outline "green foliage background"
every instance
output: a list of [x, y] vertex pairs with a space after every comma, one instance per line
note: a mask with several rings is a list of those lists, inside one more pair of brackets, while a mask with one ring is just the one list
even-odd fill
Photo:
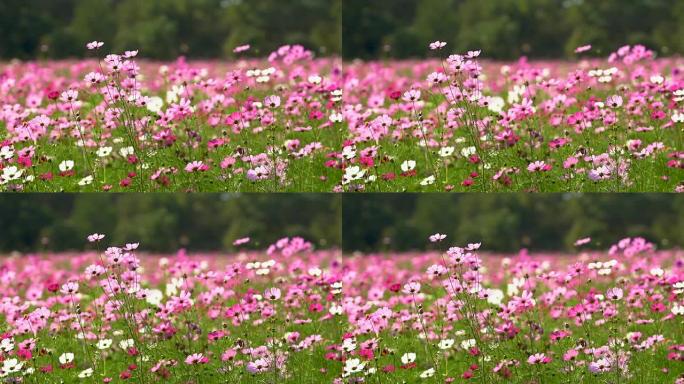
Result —
[[574, 48], [588, 43], [594, 46], [593, 54], [605, 56], [625, 44], [644, 44], [662, 54], [684, 53], [684, 1], [678, 0], [343, 0], [343, 54], [344, 58], [421, 57], [428, 54], [428, 44], [434, 40], [448, 41], [449, 52], [482, 49], [488, 59], [516, 59], [522, 56], [545, 58], [573, 57]]
[[401, 251], [426, 249], [428, 245], [427, 237], [436, 232], [448, 234], [450, 245], [482, 241], [488, 251], [515, 252], [521, 249], [559, 251], [574, 250], [574, 240], [587, 236], [594, 238], [589, 248], [605, 249], [625, 236], [642, 236], [654, 242], [661, 248], [684, 247], [684, 200], [673, 194], [443, 194], [313, 194], [92, 194], [0, 194], [0, 252], [49, 250], [55, 251], [84, 249], [87, 245], [86, 236], [95, 232], [107, 234], [107, 245], [141, 241], [143, 250], [154, 252], [174, 252], [181, 248], [196, 251], [233, 250], [233, 240], [250, 235], [254, 241], [245, 247], [261, 249], [283, 236], [302, 236], [321, 247], [341, 247], [346, 252]]
[[82, 56], [86, 54], [85, 43], [95, 40], [105, 41], [107, 52], [119, 52], [138, 48], [145, 58], [162, 59], [174, 59], [180, 55], [196, 58], [230, 57], [235, 46], [250, 43], [254, 49], [248, 54], [264, 56], [283, 44], [302, 44], [320, 54], [341, 54], [341, 0], [1, 0], [0, 5], [0, 58], [32, 59], [38, 57], [61, 58]]
[[573, 57], [573, 48], [585, 44], [594, 44], [593, 54], [604, 56], [624, 44], [643, 43], [662, 54], [682, 54], [684, 49], [684, 1], [676, 0], [268, 0], [4, 0], [0, 2], [0, 58], [10, 59], [83, 57], [85, 43], [94, 40], [106, 41], [108, 51], [141, 50], [144, 57], [156, 59], [173, 59], [181, 55], [196, 58], [233, 57], [232, 48], [248, 42], [254, 47], [250, 54], [263, 56], [282, 44], [301, 43], [320, 54], [343, 54], [344, 58], [419, 57], [427, 55], [427, 43], [436, 40], [448, 40], [450, 50], [483, 49], [488, 58], [515, 59], [523, 55], [538, 58]]
[[428, 235], [440, 232], [448, 235], [449, 244], [465, 245], [469, 242], [483, 242], [483, 248], [489, 251], [516, 252], [524, 247], [531, 250], [568, 251], [575, 249], [573, 243], [579, 238], [591, 236], [593, 240], [589, 248], [605, 249], [625, 236], [642, 236], [663, 248], [684, 247], [684, 200], [677, 195], [659, 194], [518, 194], [391, 194], [345, 195], [343, 199], [343, 248], [346, 252], [390, 250], [419, 250], [428, 248]]
[[264, 249], [274, 241], [285, 236], [302, 236], [320, 247], [341, 247], [341, 200], [338, 195], [309, 194], [113, 194], [93, 193], [87, 194], [0, 194], [0, 252], [47, 250], [51, 251], [80, 250], [87, 247], [86, 236], [95, 232], [107, 235], [105, 244], [122, 245], [126, 242], [140, 242], [142, 250], [152, 252], [174, 252], [181, 248], [196, 251], [233, 250], [232, 241], [248, 235], [253, 239], [252, 243], [239, 247]]

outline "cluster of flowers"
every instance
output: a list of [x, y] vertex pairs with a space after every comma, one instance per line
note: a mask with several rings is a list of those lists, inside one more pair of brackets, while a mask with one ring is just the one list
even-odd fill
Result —
[[[660, 59], [643, 46], [623, 46], [606, 60], [587, 59], [574, 62], [520, 60], [508, 64], [484, 62], [480, 51], [446, 55], [446, 42], [430, 43], [430, 48], [439, 58], [418, 61], [356, 62], [344, 63], [334, 58], [315, 58], [312, 52], [298, 45], [280, 47], [265, 60], [244, 59], [234, 62], [187, 62], [184, 58], [165, 64], [137, 61], [138, 51], [103, 55], [104, 59], [73, 62], [13, 63], [0, 66], [0, 187], [15, 190], [97, 189], [244, 190], [261, 188], [327, 191], [362, 190], [471, 190], [591, 191], [596, 190], [683, 191], [684, 153], [681, 140], [684, 121], [684, 60], [672, 58]], [[87, 48], [99, 53], [105, 44], [92, 41]], [[235, 51], [244, 52], [251, 48], [242, 45]], [[578, 54], [591, 50], [589, 46], [578, 49]]]
[[[246, 184], [268, 179], [284, 188], [287, 171], [292, 162], [311, 160], [325, 145], [330, 146], [318, 132], [333, 131], [341, 122], [340, 106], [342, 95], [339, 81], [341, 64], [334, 58], [314, 58], [311, 52], [298, 45], [287, 45], [272, 53], [267, 60], [245, 59], [234, 62], [187, 62], [183, 57], [172, 63], [162, 64], [137, 60], [138, 51], [104, 55], [103, 59], [74, 62], [12, 63], [0, 66], [0, 155], [0, 185], [11, 190], [42, 190], [95, 188], [99, 190], [137, 188], [143, 190], [166, 187], [177, 190], [197, 183], [197, 174], [210, 173], [213, 183], [237, 178]], [[86, 47], [97, 54], [105, 44], [101, 42], [92, 42]]]
[[[448, 55], [442, 53], [448, 44], [438, 41], [429, 45], [439, 58], [418, 61], [356, 62], [345, 65], [345, 102], [343, 114], [351, 136], [337, 166], [347, 167], [343, 184], [356, 184], [355, 189], [364, 188], [375, 182], [418, 177], [411, 185], [426, 188], [434, 184], [442, 190], [467, 189], [478, 186], [485, 190], [561, 190], [649, 190], [684, 191], [684, 154], [681, 141], [684, 119], [684, 62], [680, 59], [656, 59], [651, 51], [642, 46], [624, 46], [605, 60], [587, 59], [576, 62], [544, 61], [530, 62], [524, 58], [514, 63], [482, 62], [480, 50]], [[588, 46], [577, 50], [579, 54], [592, 48]], [[377, 163], [397, 164], [378, 168]]]
[[[37, 256], [5, 259], [0, 267], [0, 318], [5, 325], [0, 340], [0, 376], [7, 380], [56, 381], [132, 379], [141, 382], [187, 378], [207, 382], [361, 382], [378, 380], [390, 382], [454, 382], [465, 379], [545, 382], [561, 374], [573, 383], [596, 375], [599, 380], [683, 383], [684, 345], [684, 254], [680, 251], [658, 251], [642, 238], [626, 238], [606, 252], [580, 252], [575, 255], [531, 255], [524, 251], [516, 255], [479, 255], [480, 244], [443, 248], [447, 235], [435, 234], [429, 238], [435, 250], [419, 254], [341, 256], [339, 251], [314, 250], [312, 244], [300, 238], [282, 239], [263, 252], [243, 252], [229, 256], [177, 254], [173, 256], [136, 255], [138, 244], [103, 248], [104, 235], [95, 234], [88, 237], [95, 250], [80, 254]], [[241, 245], [251, 241], [246, 237], [235, 241]]]

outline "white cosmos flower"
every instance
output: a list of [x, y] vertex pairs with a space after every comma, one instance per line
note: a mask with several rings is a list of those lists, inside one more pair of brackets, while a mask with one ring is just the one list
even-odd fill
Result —
[[476, 152], [476, 148], [473, 146], [469, 146], [471, 147], [466, 147], [461, 150], [461, 155], [464, 157], [468, 157], [475, 154]]
[[157, 306], [161, 304], [163, 297], [163, 293], [161, 290], [155, 289], [151, 289], [147, 291], [147, 293], [146, 302], [150, 304], [150, 305]]
[[110, 339], [102, 339], [96, 345], [98, 349], [102, 350], [110, 348], [110, 347], [112, 344], [112, 340]]
[[445, 147], [441, 148], [439, 152], [438, 151], [439, 156], [443, 157], [447, 157], [451, 156], [454, 152], [455, 148], [452, 146], [447, 146], [449, 147]]
[[464, 349], [469, 349], [475, 346], [476, 344], [476, 340], [474, 339], [468, 339], [461, 342], [461, 347]]
[[78, 183], [79, 186], [83, 186], [90, 185], [93, 181], [93, 176], [89, 175], [80, 180]]
[[343, 313], [343, 309], [341, 306], [333, 304], [330, 308], [329, 311], [330, 314], [335, 315], [340, 315]]
[[675, 123], [684, 123], [684, 113], [677, 113], [677, 112], [673, 114], [671, 120]]
[[61, 364], [63, 365], [66, 364], [73, 362], [74, 358], [74, 354], [69, 352], [61, 354], [59, 358], [60, 365]]
[[337, 102], [342, 100], [342, 90], [336, 89], [338, 90], [333, 90], [331, 93], [332, 99], [331, 97], [331, 101]]
[[354, 146], [346, 146], [343, 148], [342, 155], [346, 160], [350, 160], [356, 157], [356, 150]]
[[500, 305], [504, 297], [504, 293], [502, 290], [498, 289], [488, 289], [487, 292], [488, 296], [487, 298], [487, 302], [493, 305]]
[[435, 176], [431, 175], [423, 179], [420, 183], [421, 186], [425, 186], [433, 184], [435, 181]]
[[361, 360], [357, 358], [351, 358], [353, 359], [348, 359], [345, 363], [344, 369], [343, 376], [349, 376], [350, 374], [357, 373], [363, 371], [364, 367], [365, 367], [365, 363], [361, 362]]
[[19, 359], [13, 358], [11, 358], [4, 361], [3, 362], [2, 370], [4, 374], [19, 372], [23, 366], [23, 363], [18, 360]]
[[496, 113], [500, 113], [502, 112], [505, 105], [505, 101], [503, 98], [499, 97], [491, 97], [489, 98], [489, 102], [488, 109], [492, 112]]
[[13, 350], [15, 345], [13, 339], [9, 338], [5, 338], [0, 341], [0, 351], [7, 353]]
[[93, 369], [91, 368], [87, 368], [79, 373], [78, 376], [80, 378], [86, 378], [91, 377], [93, 373]]
[[149, 97], [146, 104], [147, 108], [150, 112], [157, 113], [161, 112], [162, 106], [163, 108], [164, 103], [163, 99], [157, 96], [152, 96], [154, 97]]
[[684, 315], [684, 306], [677, 304], [675, 304], [672, 309], [671, 312], [675, 315]]
[[332, 113], [330, 116], [329, 120], [334, 123], [340, 123], [344, 120], [344, 116], [340, 113]]
[[130, 146], [126, 147], [124, 147], [119, 150], [119, 154], [123, 157], [127, 157], [133, 154], [134, 154], [134, 148]]
[[684, 293], [684, 281], [679, 281], [681, 282], [674, 283], [673, 286], [673, 293], [678, 294]]
[[507, 284], [507, 293], [509, 296], [513, 296], [518, 294], [519, 293], [519, 289], [518, 288], [515, 284], [509, 284], [511, 283]]
[[454, 340], [452, 339], [444, 339], [443, 341], [442, 339], [438, 345], [439, 348], [443, 350], [449, 349], [453, 346], [454, 342]]
[[317, 75], [311, 75], [308, 77], [308, 81], [312, 84], [320, 84], [322, 80], [321, 76]]
[[342, 292], [343, 285], [342, 282], [338, 282], [340, 281], [336, 282], [335, 282], [330, 285], [331, 291], [331, 293], [336, 294], [338, 294]]
[[651, 83], [656, 84], [661, 84], [663, 83], [665, 79], [662, 75], [658, 74], [654, 74], [656, 75], [652, 75], [650, 78]]
[[424, 371], [420, 374], [420, 378], [425, 379], [434, 376], [435, 371], [434, 368], [430, 368]]
[[73, 160], [65, 160], [61, 162], [58, 167], [61, 172], [65, 172], [69, 171], [73, 169], [75, 164]]
[[174, 85], [171, 90], [168, 90], [166, 94], [166, 102], [169, 103], [176, 103], [178, 100], [180, 95], [184, 94], [185, 90], [184, 86]]
[[0, 175], [1, 181], [3, 184], [7, 182], [19, 179], [22, 175], [24, 171], [19, 169], [15, 166], [10, 166], [3, 169], [2, 175]]
[[342, 349], [347, 352], [349, 352], [354, 351], [357, 347], [356, 340], [353, 338], [348, 338], [343, 341], [342, 345]]
[[402, 172], [408, 172], [414, 170], [416, 166], [416, 161], [412, 160], [406, 160], [401, 164], [401, 168]]
[[119, 347], [122, 349], [126, 350], [134, 346], [134, 340], [132, 339], [127, 339], [119, 342]]
[[96, 153], [98, 157], [105, 157], [109, 156], [112, 152], [112, 147], [108, 146], [104, 147], [102, 147], [98, 149]]
[[401, 358], [401, 361], [403, 365], [409, 364], [415, 362], [416, 358], [416, 354], [411, 352], [407, 353], [404, 353]]
[[343, 175], [342, 184], [344, 185], [348, 184], [352, 181], [358, 180], [363, 178], [365, 174], [366, 171], [357, 166], [352, 166], [345, 169], [345, 174]]
[[12, 147], [8, 146], [3, 146], [0, 150], [0, 159], [7, 160], [13, 158], [14, 154], [14, 150]]

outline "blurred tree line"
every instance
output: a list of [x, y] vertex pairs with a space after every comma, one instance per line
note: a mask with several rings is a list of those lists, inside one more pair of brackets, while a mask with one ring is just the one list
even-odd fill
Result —
[[434, 194], [379, 194], [375, 195], [344, 195], [343, 200], [343, 247], [345, 251], [417, 250], [429, 248], [428, 236], [435, 233], [448, 234], [448, 244], [465, 245], [469, 242], [482, 242], [486, 251], [515, 252], [523, 248], [534, 250], [567, 251], [575, 249], [573, 243], [580, 238], [591, 236], [593, 240], [587, 247], [604, 250], [622, 238], [630, 236], [642, 236], [663, 248], [684, 247], [684, 200], [677, 195], [656, 194]]
[[486, 57], [497, 59], [516, 59], [522, 56], [541, 58], [573, 57], [574, 48], [591, 43], [595, 48], [590, 54], [605, 56], [625, 44], [644, 44], [662, 54], [684, 53], [684, 1], [680, 0], [343, 0], [343, 54], [344, 58], [421, 57], [428, 55], [428, 44], [436, 40], [447, 41], [449, 52], [463, 52], [467, 50], [482, 49]]
[[104, 41], [108, 52], [138, 49], [145, 58], [170, 59], [183, 55], [194, 58], [209, 58], [230, 57], [235, 46], [250, 44], [253, 48], [247, 54], [264, 56], [284, 44], [301, 44], [320, 54], [341, 54], [341, 0], [1, 0], [0, 5], [0, 58], [18, 58], [23, 59], [80, 57], [86, 54], [85, 43], [95, 40]]
[[678, 0], [351, 0], [1, 0], [0, 5], [0, 58], [11, 59], [82, 57], [86, 54], [85, 43], [94, 40], [105, 41], [108, 52], [139, 49], [145, 58], [172, 59], [182, 55], [195, 58], [233, 57], [233, 47], [248, 43], [252, 45], [251, 55], [265, 55], [282, 44], [300, 43], [320, 54], [343, 54], [345, 58], [420, 57], [428, 54], [427, 43], [436, 40], [448, 41], [450, 52], [482, 48], [488, 58], [515, 59], [523, 55], [540, 58], [572, 57], [576, 46], [591, 44], [595, 47], [591, 54], [604, 56], [624, 44], [643, 43], [662, 54], [684, 53], [684, 1]]
[[341, 247], [341, 199], [337, 195], [311, 194], [132, 194], [35, 194], [21, 195], [5, 194], [0, 197], [0, 252], [50, 250], [48, 251], [79, 250], [87, 247], [87, 235], [94, 233], [106, 234], [105, 245], [122, 245], [127, 242], [140, 242], [142, 250], [152, 252], [174, 252], [181, 248], [196, 251], [233, 250], [233, 240], [247, 236], [253, 240], [240, 248], [264, 249], [274, 241], [286, 236], [301, 236], [320, 247]]

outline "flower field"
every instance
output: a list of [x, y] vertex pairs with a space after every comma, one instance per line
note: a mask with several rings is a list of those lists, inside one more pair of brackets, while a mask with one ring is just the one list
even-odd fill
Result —
[[[0, 188], [9, 191], [327, 191], [474, 191], [478, 192], [521, 191], [549, 192], [566, 191], [683, 191], [684, 61], [676, 58], [658, 58], [644, 46], [624, 46], [603, 60], [580, 57], [591, 47], [579, 47], [577, 61], [526, 61], [503, 63], [486, 61], [486, 53], [449, 54], [446, 42], [429, 44], [434, 58], [420, 61], [350, 62], [334, 58], [319, 58], [301, 46], [284, 46], [262, 60], [202, 61], [149, 62], [135, 50], [109, 55], [101, 42], [87, 44], [93, 59], [78, 61], [14, 62], [0, 64]], [[250, 50], [249, 45], [235, 48], [238, 53]]]
[[[343, 140], [339, 79], [341, 66], [337, 59], [316, 59], [311, 52], [300, 46], [284, 46], [263, 60], [246, 59], [234, 62], [186, 62], [182, 57], [172, 63], [136, 62], [137, 51], [106, 55], [102, 58], [75, 62], [12, 63], [1, 66], [0, 116], [2, 189], [25, 191], [283, 191], [326, 190], [324, 159], [328, 150]], [[94, 42], [87, 45], [92, 52], [99, 52], [103, 43]], [[249, 45], [235, 48], [236, 53], [248, 51]]]
[[[363, 169], [359, 184], [375, 190], [504, 192], [509, 191], [556, 192], [563, 191], [682, 191], [682, 133], [684, 90], [681, 59], [655, 59], [653, 53], [642, 46], [624, 46], [604, 60], [590, 59], [573, 62], [520, 60], [512, 63], [487, 62], [482, 51], [473, 51], [463, 54], [448, 54], [447, 42], [430, 43], [435, 60], [392, 62], [354, 63], [345, 67], [345, 118], [357, 149], [369, 152], [368, 145], [357, 143], [373, 143], [369, 162], [382, 164], [373, 171]], [[374, 187], [367, 184], [368, 178], [379, 180]], [[589, 46], [578, 49], [578, 55], [588, 50]]]
[[[684, 379], [684, 253], [680, 251], [660, 251], [641, 238], [625, 238], [604, 252], [582, 251], [589, 239], [578, 240], [576, 254], [479, 254], [479, 244], [451, 248], [445, 235], [431, 235], [432, 252], [388, 255], [371, 254], [343, 257], [339, 251], [316, 250], [302, 238], [284, 238], [262, 252], [242, 252], [227, 256], [178, 254], [162, 256], [139, 254], [138, 243], [108, 248], [103, 234], [88, 237], [94, 250], [78, 254], [37, 254], [3, 259], [0, 269], [1, 307], [0, 375], [7, 382], [61, 383], [65, 382], [282, 383], [448, 383], [452, 382], [505, 383], [683, 383]], [[248, 238], [236, 240], [237, 246], [249, 242]]]

